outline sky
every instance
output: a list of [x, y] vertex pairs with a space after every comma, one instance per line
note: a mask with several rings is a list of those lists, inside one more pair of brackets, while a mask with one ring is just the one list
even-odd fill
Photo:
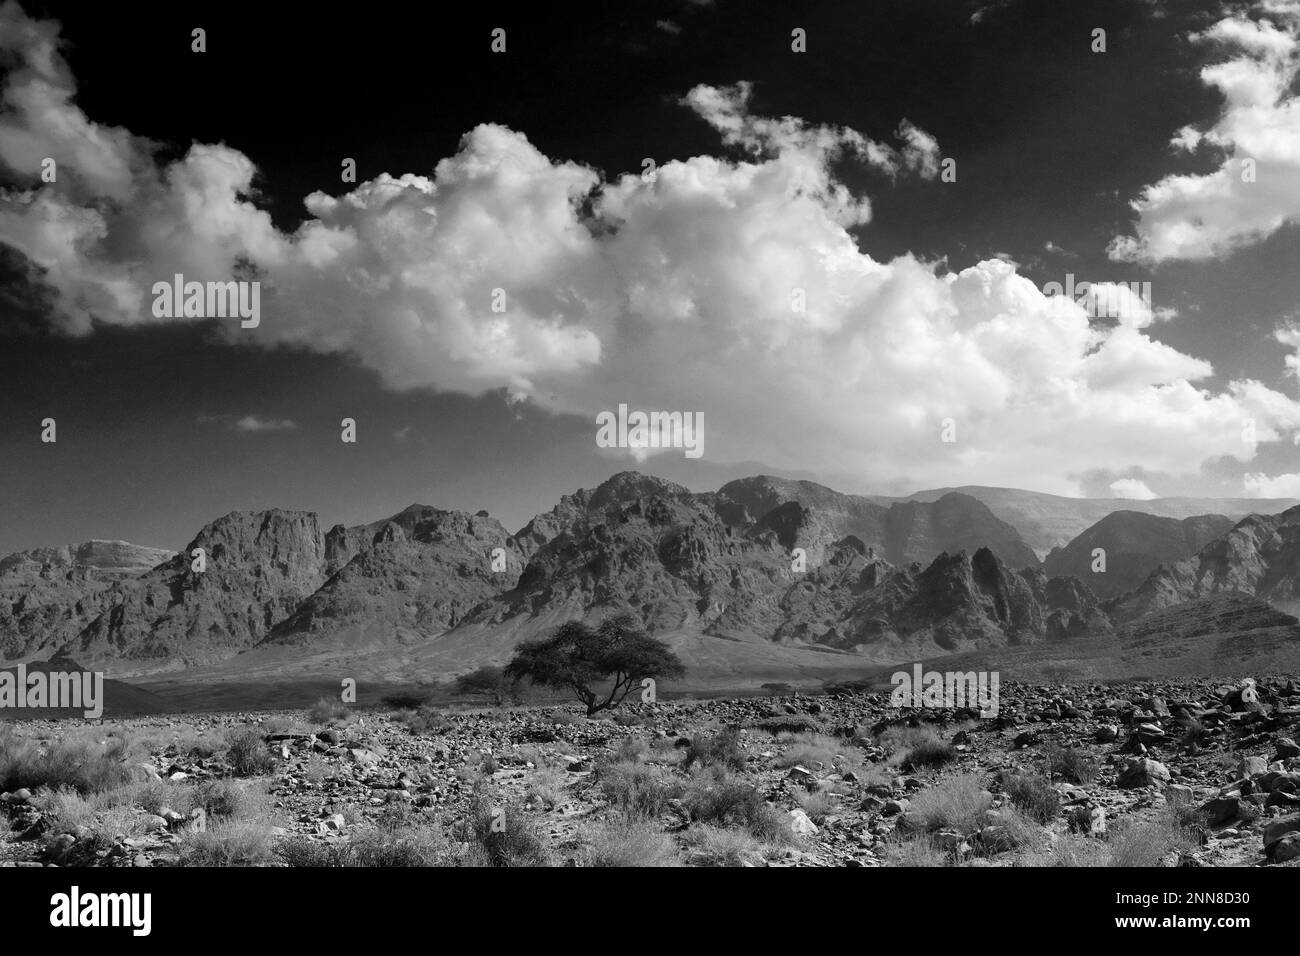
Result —
[[[976, 483], [1087, 497], [1300, 496], [1300, 89], [1300, 1], [1249, 4], [1000, 0], [791, 5], [692, 0], [520, 10], [484, 2], [460, 13], [271, 17], [262, 4], [143, 5], [126, 18], [116, 6], [3, 2], [0, 23], [0, 552], [104, 537], [179, 549], [206, 523], [230, 511], [278, 507], [316, 511], [325, 525], [375, 520], [415, 502], [494, 514], [512, 531], [565, 494], [631, 468], [708, 490], [739, 476], [767, 473], [814, 479], [843, 491], [892, 495]], [[619, 408], [703, 416], [701, 452], [598, 445], [596, 417]], [[257, 282], [259, 321], [159, 313], [155, 283]], [[1091, 292], [1053, 295], [1086, 280]]]

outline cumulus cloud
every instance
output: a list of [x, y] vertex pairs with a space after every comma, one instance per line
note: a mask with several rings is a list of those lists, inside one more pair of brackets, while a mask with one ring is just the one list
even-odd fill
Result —
[[1118, 498], [1136, 500], [1150, 500], [1159, 497], [1145, 482], [1134, 478], [1123, 478], [1112, 482], [1109, 486], [1109, 490]]
[[1244, 476], [1244, 486], [1247, 494], [1253, 497], [1268, 498], [1300, 498], [1300, 473], [1283, 474], [1271, 477], [1262, 473], [1249, 473]]
[[1179, 151], [1204, 152], [1218, 165], [1209, 173], [1170, 175], [1149, 186], [1132, 205], [1137, 215], [1136, 235], [1115, 237], [1108, 250], [1112, 258], [1120, 260], [1200, 260], [1221, 256], [1270, 236], [1285, 224], [1300, 221], [1300, 97], [1294, 84], [1300, 71], [1300, 5], [1284, 2], [1265, 2], [1226, 17], [1192, 38], [1216, 51], [1220, 58], [1200, 71], [1201, 82], [1222, 94], [1223, 104], [1219, 117], [1205, 128], [1185, 127], [1173, 137], [1171, 145]]
[[[153, 322], [147, 299], [152, 283], [178, 272], [200, 281], [245, 278], [262, 282], [261, 324], [249, 330], [230, 320], [219, 326], [232, 339], [252, 345], [287, 344], [355, 357], [393, 389], [432, 388], [475, 394], [502, 388], [511, 399], [585, 417], [616, 406], [704, 413], [709, 458], [861, 476], [863, 483], [1028, 484], [1043, 490], [1077, 494], [1080, 476], [1101, 471], [1187, 474], [1224, 455], [1250, 461], [1259, 442], [1278, 442], [1300, 429], [1300, 404], [1250, 379], [1210, 388], [1211, 364], [1153, 340], [1151, 304], [1124, 287], [1098, 287], [1092, 303], [1045, 295], [1011, 263], [993, 258], [956, 273], [908, 254], [884, 263], [861, 252], [849, 229], [870, 221], [870, 202], [849, 190], [832, 171], [843, 160], [865, 164], [885, 183], [898, 176], [934, 176], [940, 151], [933, 137], [901, 120], [892, 146], [844, 128], [755, 114], [751, 86], [695, 87], [682, 104], [715, 129], [731, 155], [666, 160], [652, 177], [628, 174], [609, 181], [581, 163], [549, 160], [520, 132], [491, 124], [478, 126], [430, 174], [381, 175], [338, 197], [315, 192], [304, 201], [310, 217], [291, 233], [280, 232], [250, 197], [256, 166], [236, 149], [197, 144], [179, 161], [163, 166], [149, 143], [124, 131], [100, 128], [79, 113], [53, 28], [26, 20], [12, 3], [2, 8], [32, 65], [11, 75], [0, 122], [26, 136], [26, 151], [0, 154], [27, 185], [0, 196], [0, 238], [39, 265], [58, 302], [55, 320], [67, 334], [88, 334], [92, 318], [121, 325]], [[52, 87], [38, 102], [58, 104], [60, 123], [40, 119], [11, 88], [39, 81]], [[62, 156], [59, 182], [41, 186], [24, 157], [52, 151]], [[1093, 321], [1094, 306], [1122, 305], [1120, 321]]]

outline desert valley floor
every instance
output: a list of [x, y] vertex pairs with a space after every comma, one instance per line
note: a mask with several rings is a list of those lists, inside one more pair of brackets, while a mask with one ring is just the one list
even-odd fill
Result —
[[160, 867], [194, 865], [347, 866], [1179, 866], [1300, 866], [1300, 679], [1260, 676], [1252, 694], [1249, 682], [1200, 679], [1002, 685], [998, 716], [982, 718], [970, 710], [894, 709], [886, 694], [847, 686], [832, 694], [630, 703], [589, 720], [576, 706], [439, 708], [397, 695], [378, 707], [351, 708], [324, 699], [307, 710], [8, 723], [0, 726], [0, 810], [9, 817], [0, 855], [3, 866]]

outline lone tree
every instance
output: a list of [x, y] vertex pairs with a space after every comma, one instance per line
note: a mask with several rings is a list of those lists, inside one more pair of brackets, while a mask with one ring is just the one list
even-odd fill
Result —
[[[677, 678], [684, 675], [685, 667], [665, 643], [647, 635], [627, 613], [604, 620], [595, 630], [581, 621], [571, 621], [559, 626], [551, 637], [521, 644], [505, 669], [505, 677], [513, 679], [529, 678], [535, 684], [570, 689], [586, 707], [588, 716], [620, 705], [632, 688], [646, 678]], [[604, 699], [592, 687], [612, 679], [612, 685]]]

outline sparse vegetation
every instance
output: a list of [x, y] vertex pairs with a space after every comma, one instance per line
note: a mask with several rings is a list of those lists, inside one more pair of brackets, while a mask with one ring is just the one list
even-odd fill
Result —
[[578, 856], [580, 866], [597, 867], [656, 867], [679, 866], [680, 860], [673, 840], [659, 828], [642, 820], [615, 820], [588, 827], [582, 834], [583, 846]]

